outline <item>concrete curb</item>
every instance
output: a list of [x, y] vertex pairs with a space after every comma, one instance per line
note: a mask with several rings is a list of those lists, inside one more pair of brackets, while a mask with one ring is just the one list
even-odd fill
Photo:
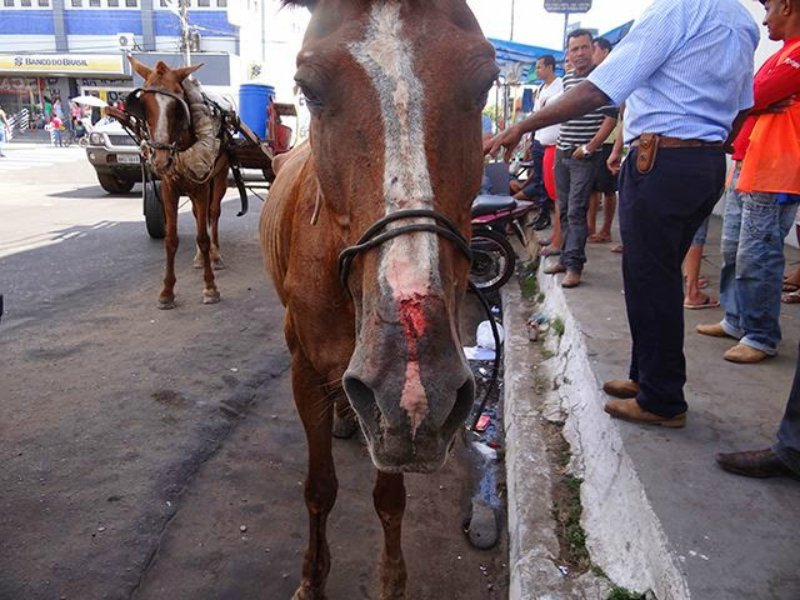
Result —
[[522, 299], [517, 280], [513, 279], [502, 291], [506, 337], [504, 348], [504, 421], [506, 429], [506, 463], [508, 495], [509, 561], [510, 579], [509, 600], [550, 600], [565, 599], [605, 600], [608, 592], [608, 584], [590, 573], [576, 579], [566, 579], [558, 567], [559, 543], [556, 533], [556, 522], [553, 515], [552, 485], [544, 433], [543, 400], [536, 392], [537, 368], [534, 364], [535, 347], [529, 342], [526, 333], [526, 322], [532, 308]]
[[536, 399], [532, 389], [534, 366], [530, 361], [531, 351], [525, 327], [526, 307], [514, 282], [504, 288], [503, 303], [505, 310], [505, 411], [507, 435], [507, 470], [508, 474], [511, 589], [510, 598], [554, 598], [563, 596], [543, 593], [554, 557], [558, 551], [550, 512], [550, 483], [541, 424], [541, 411], [534, 408], [538, 402], [547, 415], [560, 412], [565, 416], [564, 434], [573, 452], [572, 471], [584, 480], [581, 490], [583, 509], [582, 522], [593, 561], [618, 585], [643, 592], [652, 591], [659, 600], [688, 600], [690, 596], [686, 577], [655, 513], [623, 443], [617, 424], [603, 412], [605, 397], [590, 363], [580, 324], [571, 313], [557, 277], [543, 275], [540, 269], [539, 282], [546, 299], [541, 309], [550, 319], [561, 318], [566, 326], [562, 337], [550, 332], [545, 346], [556, 355], [538, 367], [553, 384], [554, 392], [544, 399]]

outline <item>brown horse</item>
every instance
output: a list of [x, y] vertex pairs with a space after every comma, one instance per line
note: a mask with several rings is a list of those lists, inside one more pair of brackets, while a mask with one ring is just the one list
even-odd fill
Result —
[[349, 400], [364, 433], [377, 474], [373, 500], [385, 534], [380, 573], [380, 599], [395, 600], [405, 597], [406, 571], [401, 548], [401, 526], [405, 505], [404, 472], [430, 473], [444, 464], [457, 432], [473, 407], [474, 383], [458, 334], [459, 311], [468, 285], [470, 204], [479, 190], [482, 170], [481, 111], [497, 74], [492, 46], [486, 41], [465, 0], [287, 0], [312, 9], [312, 17], [297, 63], [296, 82], [302, 87], [312, 114], [309, 143], [294, 150], [281, 166], [261, 215], [261, 242], [267, 268], [286, 310], [285, 335], [291, 353], [294, 398], [307, 435], [309, 464], [304, 492], [311, 525], [302, 581], [294, 600], [322, 600], [330, 563], [325, 524], [337, 496], [337, 484], [331, 448], [335, 418], [340, 427]]
[[197, 229], [195, 267], [204, 269], [205, 287], [203, 293], [203, 304], [219, 303], [220, 295], [216, 286], [213, 270], [224, 267], [219, 249], [218, 225], [221, 209], [221, 200], [227, 189], [228, 157], [221, 151], [206, 181], [198, 181], [175, 168], [177, 154], [190, 148], [197, 141], [191, 123], [192, 119], [181, 83], [202, 65], [172, 69], [160, 60], [152, 70], [129, 55], [133, 69], [145, 80], [138, 98], [146, 127], [144, 131], [147, 137], [143, 143], [143, 151], [151, 169], [161, 178], [161, 191], [166, 223], [166, 271], [157, 306], [162, 310], [175, 308], [175, 257], [178, 247], [177, 219], [179, 199], [183, 195], [190, 196]]

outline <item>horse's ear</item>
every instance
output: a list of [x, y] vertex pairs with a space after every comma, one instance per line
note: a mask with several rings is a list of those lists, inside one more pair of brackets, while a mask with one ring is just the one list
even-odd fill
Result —
[[146, 81], [152, 72], [152, 70], [134, 58], [133, 55], [128, 55], [128, 59], [134, 71], [142, 77]]
[[178, 83], [182, 82], [185, 79], [190, 75], [202, 67], [205, 63], [200, 63], [198, 64], [172, 70], [172, 72], [177, 79]]

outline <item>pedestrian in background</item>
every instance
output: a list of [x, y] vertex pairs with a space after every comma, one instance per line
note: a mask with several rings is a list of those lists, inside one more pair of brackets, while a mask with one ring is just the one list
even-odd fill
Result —
[[719, 324], [697, 326], [699, 334], [737, 339], [739, 341], [722, 356], [727, 361], [750, 364], [757, 363], [776, 355], [781, 333], [779, 322], [785, 261], [784, 242], [794, 222], [800, 197], [800, 106], [794, 102], [800, 91], [800, 0], [761, 0], [767, 9], [765, 21], [771, 40], [784, 42], [783, 48], [767, 60], [756, 75], [754, 83], [755, 106], [735, 143], [736, 166], [727, 194], [722, 239], [721, 299], [726, 315]]
[[[545, 274], [566, 273], [561, 285], [565, 288], [574, 288], [580, 285], [586, 258], [585, 248], [588, 236], [587, 216], [591, 191], [597, 169], [597, 164], [603, 155], [596, 153], [613, 129], [614, 123], [607, 123], [604, 115], [597, 108], [563, 123], [559, 135], [555, 163], [556, 191], [560, 208], [561, 236], [562, 240], [560, 260], [546, 267]], [[593, 70], [593, 36], [588, 30], [578, 29], [568, 35], [568, 55], [573, 68], [563, 79], [565, 93], [583, 83]]]
[[2, 108], [0, 105], [0, 158], [6, 157], [3, 152], [3, 148], [10, 139], [11, 135], [11, 127], [8, 119], [6, 114]]
[[737, 0], [654, 0], [605, 62], [551, 106], [502, 133], [484, 146], [491, 154], [503, 147], [510, 155], [524, 133], [583, 115], [611, 103], [619, 105], [626, 100], [625, 139], [632, 146], [630, 157], [623, 165], [620, 183], [620, 223], [623, 245], [623, 274], [626, 304], [633, 343], [629, 380], [608, 381], [603, 389], [615, 398], [608, 401], [605, 409], [611, 416], [639, 423], [676, 427], [685, 427], [687, 407], [683, 391], [686, 380], [686, 364], [683, 352], [684, 331], [682, 263], [697, 228], [709, 216], [724, 187], [726, 166], [725, 148], [735, 138], [753, 104], [754, 55], [761, 33], [747, 9]]

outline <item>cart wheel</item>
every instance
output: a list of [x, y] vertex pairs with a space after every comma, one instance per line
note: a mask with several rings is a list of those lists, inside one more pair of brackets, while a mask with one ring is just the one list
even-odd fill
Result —
[[151, 181], [145, 183], [143, 187], [143, 192], [144, 212], [147, 231], [150, 237], [157, 239], [161, 239], [165, 238], [166, 232], [164, 209], [161, 194], [161, 181]]

